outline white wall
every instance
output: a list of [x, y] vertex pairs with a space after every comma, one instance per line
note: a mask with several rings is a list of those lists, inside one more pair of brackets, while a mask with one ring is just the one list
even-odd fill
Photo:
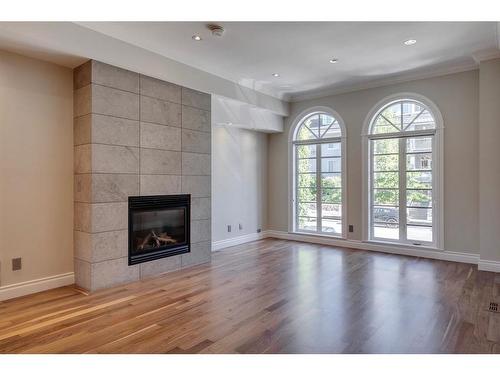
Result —
[[225, 125], [230, 124], [235, 127], [266, 132], [283, 132], [283, 117], [265, 109], [247, 104], [243, 102], [238, 101], [215, 95], [212, 95], [212, 123], [216, 125]]
[[[221, 126], [213, 125], [212, 134], [212, 242], [224, 240], [254, 233], [259, 229], [265, 229], [267, 225], [266, 221], [267, 215], [267, 134], [259, 132], [228, 126]], [[232, 232], [227, 232], [227, 225], [232, 225]], [[241, 222], [243, 229], [239, 230], [238, 226]]]
[[411, 92], [424, 95], [437, 105], [443, 116], [445, 129], [444, 134], [444, 246], [446, 250], [469, 253], [479, 253], [478, 216], [479, 209], [478, 162], [478, 70], [407, 82], [383, 87], [362, 90], [300, 102], [292, 103], [291, 114], [285, 121], [285, 129], [283, 133], [269, 135], [269, 157], [268, 230], [288, 231], [288, 131], [296, 116], [305, 109], [315, 106], [328, 106], [339, 113], [345, 123], [347, 130], [347, 188], [348, 192], [347, 215], [348, 224], [354, 225], [354, 232], [347, 234], [349, 239], [362, 241], [362, 141], [361, 134], [365, 117], [377, 102], [390, 95], [405, 92]]

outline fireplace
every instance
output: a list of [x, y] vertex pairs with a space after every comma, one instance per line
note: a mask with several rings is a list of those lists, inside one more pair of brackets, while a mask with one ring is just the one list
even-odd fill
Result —
[[190, 194], [180, 195], [140, 196], [129, 197], [129, 252], [128, 263], [131, 265], [171, 256], [190, 252]]

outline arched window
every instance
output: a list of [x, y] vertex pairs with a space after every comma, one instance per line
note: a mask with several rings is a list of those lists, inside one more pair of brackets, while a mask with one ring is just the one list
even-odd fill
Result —
[[368, 149], [368, 227], [369, 239], [401, 243], [410, 245], [439, 246], [441, 236], [438, 231], [442, 214], [440, 210], [440, 181], [442, 173], [440, 165], [440, 147], [438, 130], [442, 125], [438, 110], [426, 98], [405, 96], [387, 101], [374, 110], [370, 119], [366, 145]]
[[317, 108], [317, 110], [311, 110], [301, 116], [292, 130], [293, 190], [292, 209], [293, 215], [293, 231], [338, 236], [344, 236], [344, 175], [344, 165], [343, 124], [338, 115], [327, 108]]

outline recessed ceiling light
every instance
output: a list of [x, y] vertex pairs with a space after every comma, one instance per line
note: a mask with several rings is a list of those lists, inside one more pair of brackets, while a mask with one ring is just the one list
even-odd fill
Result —
[[201, 41], [202, 39], [200, 36], [195, 34], [195, 35], [192, 36], [192, 39], [196, 41]]
[[333, 58], [328, 61], [332, 64], [336, 64], [338, 61], [338, 59], [334, 58]]
[[275, 77], [280, 77], [280, 74], [276, 73], [273, 73], [272, 76]]
[[404, 44], [408, 46], [410, 46], [415, 44], [418, 42], [414, 39], [411, 39], [404, 41]]

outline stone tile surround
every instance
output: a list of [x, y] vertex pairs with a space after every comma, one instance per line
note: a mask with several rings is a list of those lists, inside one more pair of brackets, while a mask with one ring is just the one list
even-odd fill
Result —
[[[211, 101], [210, 95], [96, 61], [92, 59], [74, 70], [74, 110], [75, 232], [74, 236], [75, 266], [75, 277], [77, 285], [90, 291], [125, 283], [210, 261], [211, 253]], [[191, 252], [138, 265], [128, 266], [128, 197], [135, 195], [156, 195], [186, 193], [191, 194]]]

